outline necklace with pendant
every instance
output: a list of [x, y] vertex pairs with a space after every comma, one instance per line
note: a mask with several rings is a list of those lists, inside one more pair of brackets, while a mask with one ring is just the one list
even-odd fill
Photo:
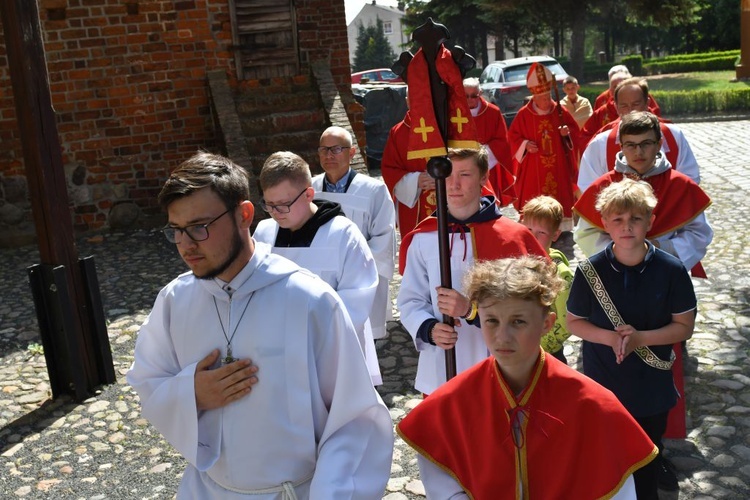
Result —
[[[223, 324], [218, 308], [217, 302], [215, 297], [212, 297], [223, 334], [227, 344], [227, 350], [226, 355], [222, 360], [222, 364], [228, 364], [238, 360], [232, 356], [232, 341], [247, 310], [253, 294], [251, 293], [236, 325], [230, 336], [228, 336]], [[228, 322], [228, 327], [231, 328], [231, 294], [230, 296]]]

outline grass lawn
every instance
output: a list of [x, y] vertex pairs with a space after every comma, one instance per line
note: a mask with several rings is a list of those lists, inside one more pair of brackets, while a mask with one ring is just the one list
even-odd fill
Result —
[[[745, 88], [750, 88], [750, 81], [732, 82], [730, 81], [736, 77], [736, 71], [718, 71], [712, 72], [677, 73], [675, 74], [657, 75], [646, 77], [650, 90], [661, 91], [698, 90], [721, 91]], [[581, 93], [585, 95], [590, 94], [597, 95], [608, 87], [607, 82], [591, 82], [581, 86]]]

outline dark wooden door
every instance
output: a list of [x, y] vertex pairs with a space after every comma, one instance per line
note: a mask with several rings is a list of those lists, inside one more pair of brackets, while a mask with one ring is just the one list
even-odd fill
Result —
[[231, 4], [233, 8], [232, 17], [235, 55], [238, 79], [256, 79], [293, 76], [299, 73], [299, 61], [295, 12], [293, 0], [233, 0]]

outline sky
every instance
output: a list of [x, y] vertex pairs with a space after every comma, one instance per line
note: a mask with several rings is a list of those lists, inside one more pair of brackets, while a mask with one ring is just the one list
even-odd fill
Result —
[[[346, 21], [347, 25], [348, 25], [366, 3], [371, 3], [372, 0], [364, 1], [366, 0], [345, 0]], [[382, 5], [396, 6], [398, 2], [397, 0], [376, 0], [377, 4]]]

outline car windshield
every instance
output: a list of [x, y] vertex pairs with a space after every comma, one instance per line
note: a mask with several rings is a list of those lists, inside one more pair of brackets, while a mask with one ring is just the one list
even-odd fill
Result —
[[[525, 64], [511, 67], [504, 69], [504, 82], [510, 82], [525, 81], [529, 69], [532, 63]], [[542, 63], [555, 75], [567, 74], [560, 64], [553, 61], [543, 61]]]

